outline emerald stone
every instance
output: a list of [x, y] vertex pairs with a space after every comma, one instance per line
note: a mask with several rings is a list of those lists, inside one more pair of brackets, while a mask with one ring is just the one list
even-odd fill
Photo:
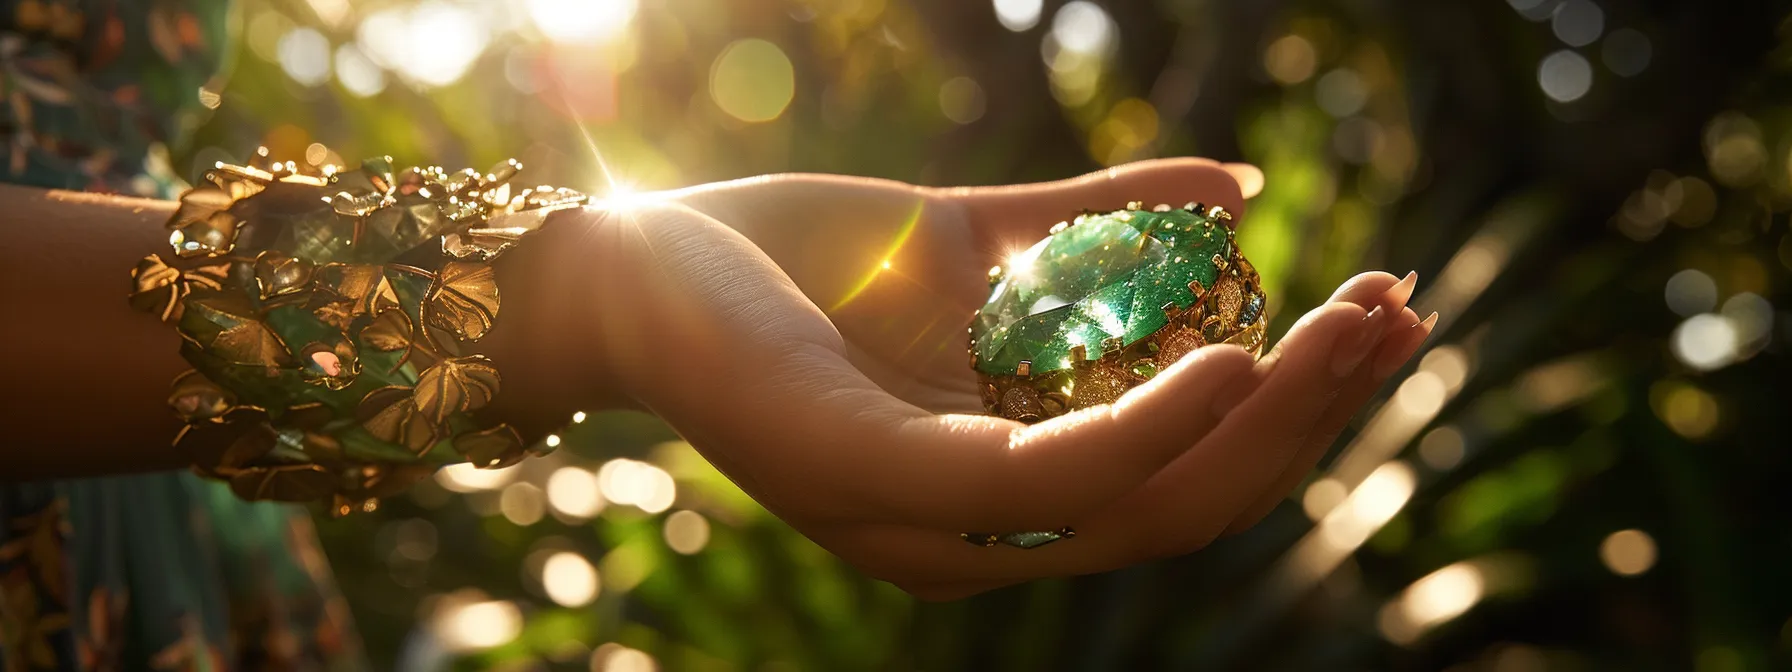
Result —
[[1080, 216], [1070, 225], [1010, 259], [970, 329], [976, 370], [987, 375], [1016, 375], [1022, 362], [1029, 362], [1032, 375], [1071, 368], [1074, 348], [1083, 347], [1086, 358], [1097, 359], [1110, 349], [1126, 347], [1152, 335], [1169, 322], [1164, 307], [1188, 308], [1198, 300], [1188, 284], [1212, 287], [1222, 271], [1213, 260], [1230, 256], [1232, 242], [1227, 228], [1203, 211], [1181, 209], [1162, 211], [1130, 210]]

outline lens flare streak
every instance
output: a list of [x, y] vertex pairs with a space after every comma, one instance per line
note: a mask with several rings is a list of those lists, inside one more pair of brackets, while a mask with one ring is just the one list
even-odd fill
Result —
[[880, 261], [861, 280], [848, 290], [842, 298], [826, 309], [831, 312], [840, 310], [857, 298], [875, 282], [885, 271], [887, 261], [896, 258], [918, 226], [925, 205], [925, 201], [917, 201], [914, 210], [897, 231], [885, 253], [877, 257]]

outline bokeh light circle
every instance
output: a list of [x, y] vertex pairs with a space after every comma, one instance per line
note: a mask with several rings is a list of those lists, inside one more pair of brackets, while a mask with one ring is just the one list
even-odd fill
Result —
[[760, 39], [742, 39], [729, 44], [716, 59], [711, 67], [710, 94], [716, 105], [729, 115], [746, 122], [765, 122], [778, 118], [793, 99], [795, 92], [794, 69], [790, 60], [776, 44]]
[[307, 86], [316, 86], [328, 80], [330, 72], [331, 50], [327, 38], [314, 29], [302, 27], [292, 30], [281, 37], [276, 47], [276, 53], [281, 66], [288, 76], [298, 83]]
[[403, 75], [409, 83], [425, 86], [444, 86], [460, 79], [486, 49], [491, 38], [488, 28], [472, 10], [457, 4], [432, 0], [407, 9], [391, 8], [372, 13], [361, 21], [356, 32], [356, 43], [360, 51], [377, 65]]
[[1043, 0], [993, 0], [993, 6], [999, 22], [1010, 31], [1019, 32], [1028, 30], [1037, 25], [1040, 19], [1043, 7]]
[[1681, 316], [1690, 316], [1710, 311], [1717, 305], [1718, 289], [1713, 279], [1708, 275], [1696, 269], [1684, 269], [1671, 276], [1664, 288], [1664, 297], [1669, 309]]
[[1637, 30], [1625, 28], [1614, 31], [1606, 37], [1602, 46], [1602, 59], [1607, 68], [1621, 77], [1631, 77], [1642, 73], [1649, 66], [1652, 56], [1652, 45], [1647, 36]]
[[1278, 39], [1269, 45], [1264, 54], [1264, 68], [1271, 77], [1281, 84], [1290, 85], [1304, 81], [1312, 76], [1317, 64], [1317, 54], [1312, 44], [1301, 36], [1289, 34]]
[[1615, 532], [1605, 538], [1600, 546], [1599, 554], [1603, 563], [1613, 572], [1622, 576], [1637, 576], [1647, 571], [1655, 564], [1657, 557], [1657, 547], [1651, 536], [1641, 530], [1629, 529]]
[[1589, 45], [1598, 40], [1604, 29], [1604, 12], [1590, 0], [1567, 0], [1556, 7], [1551, 23], [1552, 30], [1558, 39], [1570, 46], [1581, 47]]
[[1085, 0], [1074, 0], [1060, 8], [1054, 16], [1051, 35], [1059, 47], [1074, 53], [1094, 55], [1104, 53], [1115, 44], [1117, 29], [1113, 21], [1101, 7]]
[[385, 72], [354, 44], [345, 44], [337, 49], [335, 56], [335, 66], [339, 83], [352, 95], [363, 98], [375, 95], [383, 91], [386, 85]]
[[570, 44], [611, 42], [624, 33], [636, 14], [637, 4], [635, 0], [526, 0], [527, 10], [536, 27], [552, 41]]
[[1360, 75], [1354, 71], [1346, 68], [1340, 68], [1321, 77], [1315, 85], [1315, 98], [1320, 107], [1333, 117], [1344, 118], [1355, 114], [1362, 110], [1368, 99], [1368, 90]]
[[710, 536], [710, 524], [702, 515], [694, 511], [685, 510], [675, 512], [669, 515], [664, 522], [663, 536], [669, 548], [680, 554], [689, 555], [699, 552], [706, 546]]
[[1702, 372], [1721, 368], [1735, 361], [1738, 347], [1736, 330], [1730, 321], [1718, 315], [1706, 313], [1688, 318], [1677, 327], [1671, 337], [1671, 348], [1675, 356], [1687, 365]]
[[976, 81], [968, 77], [956, 77], [944, 83], [941, 88], [939, 97], [942, 113], [949, 119], [958, 124], [968, 124], [976, 121], [982, 117], [986, 108], [986, 100], [984, 91]]
[[1422, 438], [1419, 447], [1420, 458], [1430, 468], [1437, 471], [1447, 471], [1460, 465], [1466, 454], [1466, 441], [1461, 431], [1452, 425], [1445, 425], [1432, 430]]
[[1562, 50], [1551, 54], [1542, 61], [1538, 70], [1538, 81], [1541, 88], [1548, 97], [1558, 102], [1566, 103], [1580, 99], [1588, 93], [1592, 84], [1592, 69], [1590, 63], [1580, 54], [1567, 50]]
[[1731, 297], [1724, 302], [1720, 312], [1732, 325], [1736, 332], [1738, 342], [1747, 345], [1763, 342], [1771, 336], [1775, 314], [1772, 304], [1764, 298], [1754, 293], [1744, 292]]
[[604, 509], [605, 503], [600, 491], [596, 475], [590, 471], [576, 466], [567, 466], [556, 469], [547, 481], [546, 494], [549, 505], [556, 511], [565, 516], [586, 519], [594, 517]]
[[557, 604], [567, 607], [578, 607], [590, 603], [600, 591], [599, 575], [593, 565], [582, 555], [567, 551], [559, 551], [548, 557], [543, 566], [541, 580], [544, 592]]

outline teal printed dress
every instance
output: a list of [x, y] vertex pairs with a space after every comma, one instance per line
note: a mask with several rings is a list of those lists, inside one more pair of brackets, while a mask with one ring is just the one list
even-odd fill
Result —
[[[294, 507], [239, 501], [224, 487], [181, 472], [118, 477], [0, 485], [0, 668], [7, 671], [192, 670], [359, 670], [361, 663], [346, 604], [337, 593], [305, 512]], [[0, 0], [0, 183], [168, 198], [184, 186], [168, 167], [167, 146], [182, 140], [205, 113], [204, 98], [214, 101], [233, 18], [226, 0]]]

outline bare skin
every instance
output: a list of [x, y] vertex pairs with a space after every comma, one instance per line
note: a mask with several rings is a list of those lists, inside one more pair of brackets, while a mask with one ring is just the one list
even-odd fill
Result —
[[186, 367], [176, 354], [180, 339], [170, 328], [131, 310], [121, 298], [128, 292], [128, 269], [148, 253], [166, 245], [167, 233], [160, 225], [174, 209], [171, 203], [0, 185], [6, 241], [0, 245], [0, 284], [14, 300], [6, 309], [6, 327], [0, 331], [0, 346], [8, 353], [7, 396], [0, 419], [11, 430], [2, 474], [6, 480], [178, 468], [180, 463], [166, 441], [180, 425], [163, 403], [169, 381]]
[[[1113, 404], [1028, 426], [980, 414], [964, 352], [964, 324], [988, 291], [984, 270], [1043, 235], [1044, 227], [1082, 209], [1196, 200], [1242, 212], [1249, 170], [1184, 159], [1146, 162], [1058, 183], [982, 189], [929, 189], [888, 181], [813, 175], [773, 176], [659, 194], [624, 207], [559, 215], [500, 263], [505, 317], [480, 346], [505, 373], [498, 414], [532, 432], [547, 432], [575, 411], [626, 404], [659, 414], [755, 499], [821, 545], [868, 573], [927, 599], [949, 599], [1028, 579], [1095, 572], [1191, 551], [1256, 522], [1287, 495], [1376, 388], [1418, 348], [1431, 329], [1406, 307], [1416, 279], [1371, 272], [1352, 279], [1326, 304], [1310, 311], [1261, 362], [1230, 345], [1203, 348]], [[174, 430], [159, 399], [180, 365], [171, 330], [124, 307], [124, 270], [163, 241], [167, 205], [109, 200], [77, 203], [12, 188], [0, 200], [25, 205], [26, 221], [76, 221], [0, 251], [6, 286], [45, 289], [14, 293], [27, 310], [77, 321], [79, 338], [9, 328], [0, 339], [24, 367], [19, 386], [35, 401], [4, 407], [6, 426], [25, 430], [21, 446], [69, 446], [67, 450], [15, 451], [5, 475], [26, 478], [179, 465], [160, 439]], [[958, 540], [957, 532], [1056, 528], [1074, 525], [1078, 538], [1030, 551], [976, 548]], [[37, 248], [82, 245], [46, 261]]]

